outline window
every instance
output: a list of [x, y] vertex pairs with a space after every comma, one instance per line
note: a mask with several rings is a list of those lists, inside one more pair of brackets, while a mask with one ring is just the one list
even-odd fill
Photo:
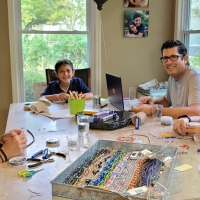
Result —
[[[29, 101], [33, 101], [33, 82], [46, 82], [45, 68], [53, 68], [57, 60], [65, 58], [70, 59], [74, 64], [74, 68], [86, 68], [91, 67], [93, 63], [97, 63], [94, 67], [100, 67], [98, 60], [96, 60], [95, 52], [99, 52], [93, 42], [100, 43], [94, 34], [95, 30], [98, 29], [99, 24], [96, 22], [94, 27], [92, 19], [95, 19], [96, 5], [90, 0], [12, 0], [8, 2], [9, 20], [9, 24], [11, 56], [13, 99], [14, 102]], [[96, 78], [97, 82], [98, 80], [97, 76], [99, 68], [97, 71], [93, 66], [91, 73], [94, 80], [91, 80], [91, 86]], [[98, 92], [99, 87], [98, 82], [96, 88], [91, 89]]]
[[[176, 20], [177, 20], [176, 24], [175, 29], [178, 29], [175, 35], [175, 39], [180, 39], [186, 46], [188, 50], [190, 65], [196, 68], [200, 69], [200, 18], [200, 1], [198, 0], [187, 0], [181, 1], [183, 0], [177, 0], [177, 10], [178, 15]], [[182, 24], [178, 23], [182, 22]]]

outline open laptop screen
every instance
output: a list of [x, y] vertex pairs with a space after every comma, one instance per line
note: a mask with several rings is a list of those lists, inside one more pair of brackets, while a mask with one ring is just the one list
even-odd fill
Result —
[[116, 76], [111, 74], [106, 73], [107, 88], [108, 92], [108, 97], [111, 104], [121, 110], [124, 111], [123, 94], [122, 90], [122, 86], [121, 77]]

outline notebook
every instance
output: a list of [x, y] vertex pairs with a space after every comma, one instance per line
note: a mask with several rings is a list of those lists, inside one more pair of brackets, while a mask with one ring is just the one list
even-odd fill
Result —
[[123, 100], [123, 96], [122, 85], [121, 77], [116, 76], [108, 73], [106, 73], [106, 80], [107, 84], [108, 96], [110, 103], [111, 104], [117, 108], [122, 111], [126, 111], [130, 110], [130, 101], [128, 100]]

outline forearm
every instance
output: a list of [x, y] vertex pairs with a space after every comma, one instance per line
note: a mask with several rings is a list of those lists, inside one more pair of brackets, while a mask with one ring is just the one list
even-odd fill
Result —
[[[162, 115], [165, 116], [170, 116], [176, 119], [177, 118], [180, 116], [184, 115], [193, 116], [198, 116], [199, 114], [198, 108], [197, 110], [195, 107], [187, 107], [171, 108], [171, 107], [169, 108], [163, 107], [162, 111]], [[194, 117], [194, 120], [198, 120], [198, 119]], [[193, 120], [193, 117], [190, 119]]]
[[52, 95], [48, 95], [44, 96], [45, 98], [52, 102], [55, 101], [59, 100], [58, 99], [58, 94], [54, 94]]

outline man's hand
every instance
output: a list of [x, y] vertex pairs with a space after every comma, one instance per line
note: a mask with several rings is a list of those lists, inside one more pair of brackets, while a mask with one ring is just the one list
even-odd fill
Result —
[[143, 104], [141, 105], [136, 107], [134, 106], [131, 107], [131, 111], [133, 111], [134, 113], [143, 112], [147, 114], [145, 115], [151, 116], [152, 114], [152, 106], [151, 105]]
[[184, 135], [183, 136], [187, 134], [187, 131], [186, 130], [188, 126], [189, 119], [187, 118], [182, 118], [177, 120], [176, 120], [174, 124], [173, 125], [173, 130], [180, 134], [180, 135]]
[[150, 96], [143, 96], [139, 98], [139, 101], [144, 104], [150, 104], [150, 105], [154, 104], [154, 102]]
[[4, 141], [6, 141], [3, 145], [2, 149], [6, 155], [8, 159], [12, 157], [18, 156], [22, 154], [27, 146], [27, 140], [26, 136], [22, 130], [13, 130], [7, 133], [2, 136]]
[[200, 134], [200, 126], [198, 125], [192, 125], [188, 124], [186, 131], [188, 134], [189, 135], [193, 137], [195, 134]]

